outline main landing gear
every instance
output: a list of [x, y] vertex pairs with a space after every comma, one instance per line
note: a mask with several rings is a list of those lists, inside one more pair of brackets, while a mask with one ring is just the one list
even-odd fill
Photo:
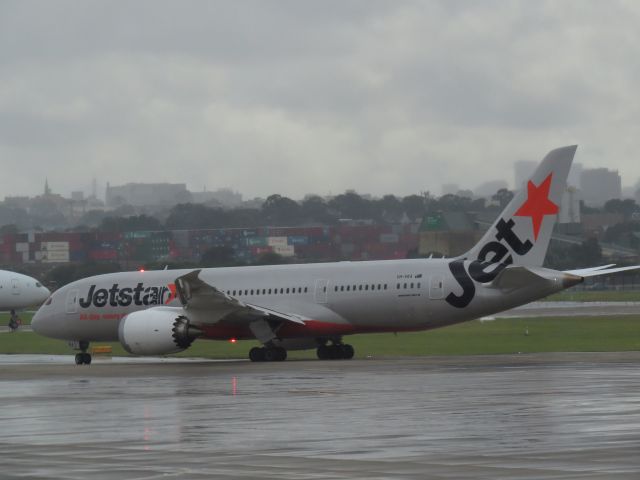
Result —
[[75, 355], [75, 362], [78, 366], [83, 364], [87, 365], [91, 364], [92, 358], [91, 354], [87, 353], [89, 346], [89, 342], [83, 341], [79, 341], [79, 348], [82, 352]]
[[252, 362], [275, 361], [282, 361], [286, 360], [287, 356], [287, 350], [281, 347], [253, 347], [249, 353], [249, 357]]
[[347, 344], [337, 343], [338, 344], [326, 345], [322, 345], [317, 348], [317, 357], [321, 360], [350, 359], [352, 359], [354, 355], [354, 349], [351, 345]]

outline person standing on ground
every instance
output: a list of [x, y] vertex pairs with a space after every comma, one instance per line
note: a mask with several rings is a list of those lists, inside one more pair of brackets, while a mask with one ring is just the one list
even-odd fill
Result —
[[13, 332], [17, 330], [21, 324], [21, 320], [16, 313], [15, 310], [12, 309], [10, 312], [9, 328], [11, 332]]

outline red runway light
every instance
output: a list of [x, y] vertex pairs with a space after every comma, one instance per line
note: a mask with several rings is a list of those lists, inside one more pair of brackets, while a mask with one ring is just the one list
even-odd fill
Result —
[[236, 343], [237, 341], [237, 339], [236, 338], [232, 338], [228, 341], [230, 341], [230, 343]]

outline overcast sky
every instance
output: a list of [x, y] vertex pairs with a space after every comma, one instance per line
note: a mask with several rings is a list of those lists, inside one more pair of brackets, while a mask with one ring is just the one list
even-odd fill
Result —
[[553, 147], [578, 143], [577, 163], [619, 169], [627, 186], [640, 179], [640, 2], [630, 1], [313, 1], [54, 1], [0, 1], [0, 197], [40, 193], [46, 176], [54, 191], [66, 195], [74, 189], [88, 189], [94, 176], [100, 186], [130, 182], [184, 182], [192, 189], [231, 187], [250, 197], [279, 193], [298, 198], [306, 193], [335, 194], [351, 188], [363, 193], [403, 195], [427, 190], [440, 195], [443, 182], [471, 189], [485, 180], [503, 178], [513, 184], [513, 161], [538, 160]]

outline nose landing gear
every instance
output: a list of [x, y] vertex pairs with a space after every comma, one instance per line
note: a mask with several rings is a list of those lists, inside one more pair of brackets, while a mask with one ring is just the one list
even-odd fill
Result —
[[89, 346], [89, 342], [85, 341], [81, 341], [77, 344], [81, 352], [75, 355], [75, 363], [78, 365], [83, 365], [83, 364], [87, 365], [91, 364], [92, 358], [91, 354], [87, 353]]

